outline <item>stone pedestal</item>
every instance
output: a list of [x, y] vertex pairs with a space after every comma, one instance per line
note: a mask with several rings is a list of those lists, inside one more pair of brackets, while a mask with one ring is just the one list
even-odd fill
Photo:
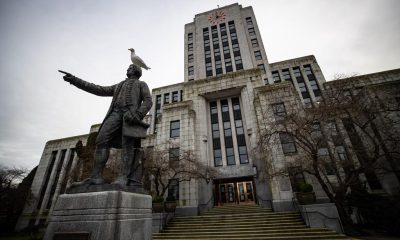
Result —
[[56, 204], [49, 221], [44, 240], [63, 239], [79, 239], [102, 240], [120, 240], [133, 239], [150, 240], [152, 237], [152, 199], [149, 195], [119, 191], [107, 191], [103, 192], [98, 192], [71, 194], [66, 194], [59, 196]]

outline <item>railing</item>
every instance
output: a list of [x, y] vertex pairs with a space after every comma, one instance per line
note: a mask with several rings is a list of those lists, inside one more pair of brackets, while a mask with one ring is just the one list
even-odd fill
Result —
[[303, 220], [309, 228], [311, 224], [310, 221], [309, 214], [317, 214], [323, 217], [323, 220], [322, 220], [324, 227], [327, 227], [326, 220], [335, 220], [338, 224], [339, 225], [342, 232], [343, 233], [344, 233], [344, 229], [341, 221], [339, 217], [331, 217], [324, 214], [320, 212], [316, 211], [310, 211], [312, 212], [307, 211], [307, 208], [303, 208], [306, 210], [304, 211], [303, 212], [300, 208], [297, 200], [296, 197], [293, 197], [292, 200], [292, 204], [294, 209], [299, 212]]
[[[272, 210], [273, 211], [274, 211], [273, 204], [272, 205], [272, 200], [268, 199], [264, 199], [260, 196], [257, 194], [256, 195], [257, 201], [260, 206], [264, 206], [265, 201], [266, 202], [270, 204], [268, 204]], [[261, 205], [260, 203], [261, 201]]]
[[209, 209], [213, 207], [214, 203], [214, 196], [212, 195], [209, 200], [205, 203], [199, 204], [198, 214], [200, 214]]

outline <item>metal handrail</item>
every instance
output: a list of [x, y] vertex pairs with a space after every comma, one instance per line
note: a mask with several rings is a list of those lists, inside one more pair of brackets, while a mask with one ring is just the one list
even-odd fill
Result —
[[[309, 212], [305, 207], [305, 212], [302, 211], [299, 207], [298, 201], [297, 201], [296, 197], [293, 197], [292, 199], [292, 203], [294, 207], [301, 215], [304, 221], [306, 222], [307, 226], [310, 226], [309, 215], [309, 214], [313, 214], [315, 213], [320, 215], [324, 217], [323, 220], [324, 227], [326, 227], [326, 222], [324, 222], [328, 219], [329, 220], [335, 220], [338, 222], [341, 229], [342, 233], [344, 233], [344, 229], [340, 218], [338, 217], [331, 217], [324, 214], [320, 212], [316, 211]], [[305, 213], [306, 219], [304, 219], [303, 213], [304, 215]]]
[[270, 208], [271, 206], [272, 211], [274, 211], [273, 204], [272, 205], [272, 200], [268, 199], [264, 199], [256, 193], [255, 195], [256, 195], [258, 201], [261, 200], [261, 202], [269, 202]]

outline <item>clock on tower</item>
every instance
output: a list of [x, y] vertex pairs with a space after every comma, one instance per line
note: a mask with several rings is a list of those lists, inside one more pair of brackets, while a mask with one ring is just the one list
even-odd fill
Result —
[[226, 13], [224, 11], [220, 10], [216, 10], [215, 12], [209, 14], [208, 19], [209, 22], [214, 25], [224, 22], [226, 17]]

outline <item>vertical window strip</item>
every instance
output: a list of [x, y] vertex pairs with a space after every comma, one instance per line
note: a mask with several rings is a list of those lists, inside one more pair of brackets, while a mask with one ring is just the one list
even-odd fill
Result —
[[50, 162], [46, 170], [45, 180], [40, 192], [40, 196], [37, 207], [37, 210], [40, 210], [43, 200], [44, 196], [46, 192], [47, 188], [54, 165], [56, 160], [57, 152], [58, 151], [53, 151], [50, 158]]
[[239, 155], [239, 159], [241, 164], [245, 164], [249, 162], [245, 138], [244, 129], [241, 112], [240, 101], [239, 103], [239, 98], [232, 98], [233, 115], [234, 117], [236, 133], [237, 142]]
[[224, 131], [224, 135], [225, 149], [226, 155], [227, 165], [235, 165], [235, 157], [233, 144], [232, 133], [230, 118], [228, 101], [229, 100], [225, 99], [221, 101], [221, 108], [223, 125]]
[[52, 185], [48, 201], [46, 207], [46, 209], [50, 209], [50, 208], [52, 205], [54, 196], [56, 189], [56, 188], [58, 184], [59, 177], [61, 172], [65, 157], [67, 149], [63, 149], [61, 152], [61, 156], [59, 161], [57, 167], [55, 175], [55, 178]]
[[214, 166], [222, 166], [222, 156], [221, 149], [220, 134], [218, 120], [218, 113], [217, 102], [213, 101], [215, 102], [210, 102], [210, 106], [211, 126], [212, 136], [213, 146]]
[[157, 127], [156, 126], [158, 123], [158, 119], [161, 114], [161, 95], [157, 95], [156, 98], [155, 110], [154, 125], [154, 133], [158, 132], [157, 131]]

